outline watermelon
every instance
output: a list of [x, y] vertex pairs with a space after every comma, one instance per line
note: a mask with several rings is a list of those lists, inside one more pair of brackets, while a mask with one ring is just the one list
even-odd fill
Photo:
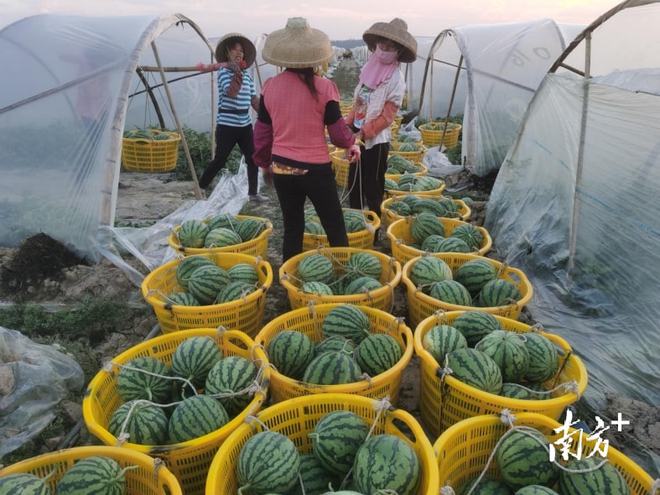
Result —
[[244, 298], [256, 290], [254, 286], [241, 281], [235, 281], [229, 283], [222, 288], [215, 299], [215, 304], [221, 304], [239, 300]]
[[313, 454], [321, 461], [325, 468], [336, 475], [345, 477], [353, 465], [357, 451], [366, 439], [369, 431], [369, 426], [362, 418], [351, 412], [345, 411], [335, 411], [324, 416], [316, 425], [313, 433], [308, 434], [312, 441]]
[[301, 464], [300, 456], [293, 442], [282, 434], [270, 431], [263, 431], [253, 436], [243, 445], [237, 460], [236, 473], [239, 486], [239, 493], [253, 493], [257, 494], [276, 493], [286, 493], [298, 483]]
[[422, 243], [421, 246], [421, 250], [427, 252], [433, 253], [440, 252], [440, 247], [445, 239], [445, 238], [439, 235], [429, 235]]
[[326, 235], [325, 231], [322, 226], [319, 222], [311, 221], [307, 221], [305, 224], [305, 232], [309, 234], [325, 236]]
[[[302, 454], [300, 457], [300, 473], [305, 495], [320, 495], [326, 493], [329, 487], [338, 488], [343, 480], [329, 472], [325, 464], [321, 461], [313, 454]], [[304, 495], [299, 483], [294, 486], [290, 493], [292, 495]]]
[[235, 231], [239, 221], [237, 218], [232, 215], [227, 213], [216, 215], [216, 216], [207, 221], [207, 224], [210, 230], [211, 231], [220, 228], [227, 228], [231, 230]]
[[365, 277], [360, 277], [348, 283], [344, 290], [345, 295], [351, 294], [355, 294], [366, 293], [380, 288], [384, 286], [376, 279], [370, 277], [364, 276]]
[[215, 340], [207, 336], [195, 336], [185, 340], [179, 344], [172, 357], [172, 371], [176, 375], [189, 380], [197, 387], [203, 386], [209, 371], [223, 356]]
[[438, 252], [448, 252], [469, 253], [477, 250], [471, 248], [471, 247], [462, 240], [458, 238], [452, 237], [445, 238], [437, 247]]
[[367, 224], [364, 217], [362, 213], [352, 214], [348, 213], [356, 213], [354, 212], [344, 211], [344, 218], [345, 226], [347, 233], [353, 233], [358, 232], [365, 229]]
[[204, 243], [204, 247], [209, 248], [215, 248], [231, 246], [242, 243], [243, 242], [240, 236], [235, 232], [227, 228], [218, 228], [209, 232]]
[[347, 338], [357, 343], [369, 335], [370, 321], [366, 314], [356, 306], [348, 304], [342, 304], [333, 308], [326, 316], [322, 324], [322, 330], [324, 337], [328, 337], [337, 336]]
[[230, 280], [234, 282], [242, 282], [254, 286], [258, 285], [259, 279], [256, 267], [247, 263], [239, 263], [226, 270]]
[[357, 453], [353, 468], [353, 475], [356, 487], [361, 493], [370, 494], [376, 493], [380, 490], [390, 490], [400, 495], [412, 495], [416, 493], [421, 476], [420, 462], [414, 450], [405, 442], [397, 437], [390, 435], [375, 435], [366, 440]]
[[475, 348], [492, 358], [500, 368], [502, 372], [502, 379], [507, 382], [517, 382], [522, 381], [527, 372], [529, 364], [529, 355], [524, 342], [519, 335], [513, 332], [501, 330], [495, 330], [478, 342]]
[[403, 152], [415, 152], [419, 150], [419, 146], [415, 143], [403, 143], [399, 145], [399, 147], [398, 151]]
[[236, 232], [244, 243], [245, 242], [256, 238], [265, 230], [266, 226], [264, 222], [260, 220], [254, 219], [244, 219], [237, 225]]
[[[616, 467], [609, 463], [606, 463], [599, 468], [589, 472], [579, 473], [572, 473], [561, 470], [559, 481], [559, 490], [562, 495], [582, 495], [586, 494], [609, 495], [630, 495], [630, 489]], [[580, 460], [571, 460], [566, 467], [572, 470], [588, 470], [593, 468], [602, 462], [602, 459], [592, 457]]]
[[497, 394], [501, 391], [502, 385], [502, 377], [500, 369], [494, 361], [487, 355], [477, 350], [468, 348], [463, 348], [448, 353], [446, 365], [453, 371], [453, 377], [469, 385], [489, 393]]
[[484, 237], [480, 230], [473, 225], [465, 223], [459, 226], [451, 232], [451, 237], [460, 239], [468, 245], [471, 251], [476, 251], [480, 248], [484, 241]]
[[396, 182], [390, 179], [388, 179], [386, 178], [384, 182], [384, 188], [387, 190], [397, 190], [398, 188], [398, 186]]
[[202, 266], [216, 266], [213, 261], [206, 257], [202, 256], [192, 256], [184, 258], [177, 266], [176, 271], [176, 278], [178, 283], [183, 289], [187, 289], [190, 277], [194, 270]]
[[434, 215], [430, 213], [420, 213], [413, 218], [410, 232], [412, 236], [417, 242], [422, 243], [425, 239], [431, 235], [439, 235], [444, 237], [445, 233], [443, 223]]
[[229, 421], [229, 417], [226, 411], [220, 403], [215, 399], [206, 395], [197, 395], [185, 399], [176, 406], [169, 420], [168, 435], [170, 442], [175, 443], [185, 442], [208, 434], [222, 427]]
[[327, 385], [333, 385], [347, 383], [352, 383], [358, 381], [362, 375], [362, 371], [349, 352], [343, 351], [327, 352], [314, 358], [310, 363], [305, 371], [302, 381], [310, 384]]
[[164, 444], [167, 438], [168, 426], [168, 419], [163, 409], [147, 402], [141, 401], [130, 401], [123, 404], [115, 410], [110, 419], [108, 426], [108, 431], [116, 437], [120, 436], [122, 432], [127, 433], [129, 442], [138, 444], [149, 445], [159, 445]]
[[56, 495], [124, 495], [126, 482], [124, 475], [124, 471], [116, 461], [107, 457], [96, 456], [84, 458], [78, 461], [64, 474], [57, 484]]
[[514, 304], [522, 298], [522, 297], [517, 287], [508, 281], [501, 279], [495, 279], [486, 283], [479, 294], [479, 302], [481, 306], [488, 307], [494, 307]]
[[[148, 400], [162, 403], [169, 399], [172, 381], [165, 377], [171, 376], [171, 372], [168, 366], [155, 358], [147, 357], [139, 357], [130, 361], [123, 365], [117, 378], [117, 390], [122, 400], [127, 401], [138, 399]], [[143, 373], [139, 370], [143, 370], [151, 374]], [[153, 376], [152, 374], [163, 376]]]
[[466, 339], [469, 346], [474, 346], [488, 334], [499, 329], [499, 322], [495, 317], [488, 313], [476, 311], [468, 311], [455, 319], [452, 325], [461, 332]]
[[400, 197], [399, 200], [404, 203], [408, 205], [414, 212], [416, 205], [422, 200], [416, 196], [412, 195], [406, 195]]
[[401, 359], [403, 352], [400, 345], [394, 338], [389, 335], [383, 334], [372, 334], [365, 338], [358, 346], [355, 351], [355, 359], [362, 370], [371, 376], [376, 376], [392, 368]]
[[346, 269], [348, 273], [371, 277], [377, 280], [379, 280], [382, 273], [382, 267], [379, 258], [372, 254], [367, 252], [359, 252], [351, 255], [346, 265]]
[[467, 342], [465, 338], [457, 329], [452, 326], [446, 325], [436, 325], [429, 330], [424, 336], [422, 340], [423, 347], [429, 352], [438, 363], [444, 363], [446, 355], [456, 350], [463, 348], [467, 348]]
[[190, 294], [186, 292], [177, 292], [169, 294], [166, 299], [167, 304], [173, 306], [177, 305], [190, 306], [200, 306], [199, 302]]
[[552, 398], [551, 394], [541, 393], [546, 391], [541, 385], [533, 384], [525, 384], [524, 386], [514, 383], [503, 383], [503, 386], [500, 395], [511, 398], [525, 400], [544, 400]]
[[325, 339], [318, 343], [315, 348], [315, 353], [317, 356], [322, 354], [326, 352], [337, 351], [343, 351], [351, 353], [355, 350], [355, 345], [352, 340], [347, 339], [343, 337], [337, 336], [333, 336]]
[[411, 215], [412, 211], [410, 207], [406, 203], [402, 201], [394, 202], [390, 205], [389, 204], [389, 209], [396, 213], [397, 215], [402, 216], [407, 216]]
[[444, 280], [432, 284], [429, 291], [429, 295], [434, 298], [449, 304], [464, 306], [472, 306], [472, 299], [467, 289], [454, 280]]
[[26, 473], [18, 473], [0, 477], [0, 495], [51, 495], [51, 490], [44, 480], [32, 474]]
[[[489, 480], [483, 479], [472, 492], [471, 495], [513, 495], [513, 493], [509, 487], [503, 482], [498, 480]], [[472, 487], [476, 483], [475, 479], [466, 485], [461, 491], [461, 495], [467, 495]]]
[[531, 484], [537, 484], [551, 486], [556, 482], [558, 474], [556, 466], [549, 460], [548, 441], [542, 433], [532, 429], [525, 429], [524, 431], [518, 430], [509, 431], [499, 445], [495, 453], [495, 458], [503, 479], [512, 489], [518, 489]]
[[465, 287], [473, 295], [477, 295], [481, 290], [485, 284], [497, 278], [497, 270], [494, 265], [485, 259], [476, 259], [467, 262], [462, 265], [455, 271], [454, 278]]
[[209, 231], [209, 227], [204, 223], [197, 220], [189, 220], [182, 223], [177, 233], [180, 242], [182, 246], [190, 248], [199, 248], [204, 247], [205, 239]]
[[229, 274], [223, 269], [215, 265], [213, 266], [204, 266], [196, 268], [189, 276], [188, 285], [188, 290], [193, 297], [203, 305], [212, 304], [220, 291], [224, 287], [229, 283]]
[[430, 256], [423, 256], [416, 261], [409, 271], [411, 281], [418, 287], [422, 287], [430, 285], [436, 282], [440, 282], [444, 280], [452, 280], [452, 275], [451, 268], [441, 259]]
[[313, 254], [301, 260], [297, 267], [298, 277], [304, 282], [316, 281], [328, 284], [334, 276], [334, 268], [331, 260], [325, 256], [320, 254]]
[[315, 350], [314, 345], [307, 335], [300, 332], [286, 330], [279, 333], [272, 339], [268, 345], [267, 350], [269, 361], [282, 374], [288, 377], [296, 379], [301, 378], [305, 370], [313, 358]]
[[326, 284], [321, 282], [305, 282], [301, 288], [302, 292], [311, 294], [315, 294], [321, 296], [331, 296], [334, 294], [332, 288]]
[[553, 343], [546, 337], [538, 333], [530, 332], [524, 335], [525, 341], [525, 346], [529, 355], [529, 365], [525, 377], [526, 380], [532, 382], [542, 382], [550, 379], [558, 372], [559, 366], [559, 359], [557, 350]]
[[415, 212], [418, 213], [426, 212], [431, 214], [437, 217], [445, 217], [447, 212], [447, 208], [441, 203], [433, 199], [427, 198], [422, 198], [416, 203], [415, 208]]
[[559, 495], [558, 493], [550, 488], [544, 486], [538, 485], [528, 485], [515, 492], [515, 495]]
[[[257, 376], [258, 370], [253, 362], [240, 356], [230, 356], [224, 358], [215, 364], [208, 374], [205, 386], [205, 393], [212, 395], [226, 394], [239, 392], [244, 390], [250, 386]], [[242, 411], [248, 405], [252, 398], [252, 394], [246, 393], [241, 393], [243, 394], [230, 397], [218, 397], [224, 407], [231, 415], [235, 415]]]

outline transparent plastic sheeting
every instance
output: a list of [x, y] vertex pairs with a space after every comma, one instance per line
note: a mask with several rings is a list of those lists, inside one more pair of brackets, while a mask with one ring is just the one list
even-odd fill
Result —
[[61, 352], [54, 346], [35, 343], [17, 331], [0, 327], [0, 458], [17, 449], [36, 436], [55, 419], [55, 406], [71, 395], [79, 393], [84, 385], [84, 374], [77, 362]]
[[[179, 35], [183, 36], [181, 43], [191, 44], [189, 24], [175, 25], [182, 17], [114, 17], [104, 18], [69, 16], [41, 15], [21, 20], [0, 30], [0, 64], [4, 69], [0, 78], [0, 175], [0, 244], [10, 246], [17, 245], [31, 235], [42, 231], [76, 248], [79, 252], [94, 258], [97, 231], [101, 224], [113, 225], [120, 165], [121, 142], [129, 94], [135, 86], [135, 68], [143, 59], [152, 64], [151, 40], [160, 46], [159, 35], [164, 33], [163, 46], [172, 46]], [[210, 53], [205, 40], [197, 36], [198, 49], [190, 48], [194, 56], [186, 60], [163, 53], [163, 64], [189, 65], [197, 62], [204, 47]], [[182, 56], [186, 50], [175, 52]]]
[[[496, 242], [497, 250], [510, 265], [522, 268], [532, 281], [535, 292], [530, 308], [535, 319], [547, 329], [565, 337], [588, 366], [590, 382], [585, 397], [592, 409], [604, 413], [606, 392], [660, 406], [660, 202], [660, 98], [599, 83], [589, 83], [582, 175], [576, 184], [579, 142], [585, 87], [582, 78], [566, 74], [549, 74], [545, 80], [532, 104], [519, 136], [502, 166], [488, 205], [486, 225]], [[569, 244], [574, 208], [577, 212], [574, 227], [576, 233], [575, 268], [568, 273]]]

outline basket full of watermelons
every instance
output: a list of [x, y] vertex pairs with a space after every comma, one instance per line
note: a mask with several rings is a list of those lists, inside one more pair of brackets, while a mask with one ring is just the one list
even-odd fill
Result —
[[388, 158], [387, 163], [387, 167], [385, 175], [385, 179], [395, 179], [399, 176], [405, 174], [412, 174], [419, 177], [428, 175], [428, 169], [422, 163], [415, 163], [398, 155], [393, 155]]
[[385, 196], [389, 197], [404, 196], [413, 193], [421, 197], [440, 198], [446, 186], [443, 180], [428, 176], [416, 176], [412, 174], [405, 174], [392, 178], [385, 179]]
[[[343, 208], [343, 214], [349, 245], [349, 247], [369, 249], [373, 248], [375, 232], [380, 226], [380, 219], [374, 212], [355, 209]], [[303, 250], [306, 251], [316, 249], [322, 247], [329, 247], [327, 236], [319, 218], [314, 210], [305, 210], [305, 230], [303, 238]]]
[[422, 137], [424, 145], [430, 147], [439, 146], [441, 141], [444, 146], [448, 149], [454, 148], [458, 143], [462, 127], [460, 124], [449, 122], [447, 123], [434, 121], [432, 122], [422, 124], [418, 127]]
[[413, 142], [395, 142], [390, 145], [389, 156], [397, 155], [414, 162], [422, 162], [424, 156], [427, 150], [426, 146]]
[[175, 169], [178, 156], [178, 148], [181, 138], [177, 132], [155, 129], [132, 129], [124, 132], [122, 144], [122, 163], [125, 170], [135, 172], [145, 172], [158, 173], [169, 172]]
[[465, 221], [469, 219], [471, 215], [471, 208], [463, 201], [442, 196], [438, 197], [426, 197], [415, 194], [409, 194], [405, 195], [398, 195], [384, 200], [381, 205], [382, 217], [382, 221], [383, 225], [388, 226], [395, 221], [410, 216], [422, 213], [431, 213], [438, 217], [451, 218], [456, 218]]

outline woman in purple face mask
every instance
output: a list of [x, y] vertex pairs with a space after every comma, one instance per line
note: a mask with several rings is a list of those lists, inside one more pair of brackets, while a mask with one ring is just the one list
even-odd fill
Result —
[[398, 17], [388, 23], [382, 22], [376, 23], [363, 34], [363, 39], [372, 53], [362, 69], [359, 82], [354, 93], [353, 107], [346, 120], [356, 133], [356, 137], [363, 141], [361, 163], [351, 165], [349, 172], [349, 200], [351, 208], [361, 208], [365, 205], [380, 216], [380, 207], [384, 193], [385, 174], [391, 136], [390, 126], [394, 120], [401, 105], [406, 89], [405, 79], [400, 67], [400, 63], [413, 63], [416, 58], [417, 42], [407, 30], [407, 24]]

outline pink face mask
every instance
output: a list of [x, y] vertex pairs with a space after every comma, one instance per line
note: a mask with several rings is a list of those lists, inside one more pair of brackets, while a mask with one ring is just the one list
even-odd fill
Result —
[[398, 53], [395, 51], [385, 51], [380, 48], [377, 45], [374, 55], [377, 60], [381, 63], [387, 65], [393, 64], [397, 61], [398, 57]]

